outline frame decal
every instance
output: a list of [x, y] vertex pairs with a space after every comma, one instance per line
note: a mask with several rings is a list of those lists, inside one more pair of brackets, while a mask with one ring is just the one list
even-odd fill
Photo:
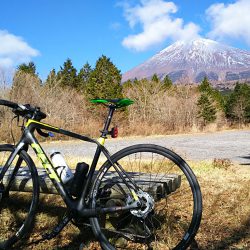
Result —
[[53, 168], [47, 157], [44, 153], [39, 144], [33, 143], [31, 145], [32, 147], [35, 151], [37, 155], [37, 156], [41, 161], [43, 166], [51, 179], [54, 179], [58, 182], [60, 182], [60, 180], [57, 174]]
[[54, 126], [51, 126], [51, 125], [36, 121], [36, 120], [29, 119], [25, 125], [25, 127], [27, 127], [31, 124], [33, 123], [42, 125], [48, 128], [52, 128], [53, 129], [58, 130], [60, 129]]

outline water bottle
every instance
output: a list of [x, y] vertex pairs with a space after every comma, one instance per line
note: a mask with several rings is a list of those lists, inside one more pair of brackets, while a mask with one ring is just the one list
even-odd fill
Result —
[[59, 176], [64, 184], [68, 183], [73, 177], [73, 173], [72, 172], [68, 166], [60, 152], [55, 152], [50, 155], [51, 160], [56, 171]]

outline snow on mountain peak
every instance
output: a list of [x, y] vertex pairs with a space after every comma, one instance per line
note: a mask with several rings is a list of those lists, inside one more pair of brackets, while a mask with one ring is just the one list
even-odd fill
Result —
[[200, 38], [188, 41], [178, 41], [164, 49], [142, 64], [127, 72], [123, 76], [123, 80], [132, 79], [137, 77], [138, 79], [151, 76], [155, 73], [161, 77], [168, 74], [170, 77], [174, 75], [173, 80], [180, 79], [177, 77], [186, 77], [195, 82], [200, 80], [200, 75], [211, 75], [213, 80], [222, 81], [229, 79], [241, 79], [241, 74], [248, 77], [248, 74], [243, 73], [249, 71], [249, 79], [250, 77], [250, 52], [231, 47], [209, 39]]

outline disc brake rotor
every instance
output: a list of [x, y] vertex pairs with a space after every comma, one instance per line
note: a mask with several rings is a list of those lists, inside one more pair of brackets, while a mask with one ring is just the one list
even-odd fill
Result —
[[[135, 216], [141, 218], [145, 219], [149, 213], [153, 210], [154, 206], [154, 201], [153, 197], [149, 194], [145, 192], [141, 191], [139, 191], [136, 193], [141, 203], [141, 207], [137, 209], [134, 209], [130, 210], [130, 213]], [[126, 203], [128, 204], [132, 203], [133, 199], [130, 197], [128, 197]]]

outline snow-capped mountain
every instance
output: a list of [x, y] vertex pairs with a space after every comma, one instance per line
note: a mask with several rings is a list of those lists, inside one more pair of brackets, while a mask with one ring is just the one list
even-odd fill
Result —
[[163, 50], [142, 64], [125, 73], [123, 77], [122, 81], [135, 78], [139, 79], [144, 78], [150, 78], [155, 73], [161, 78], [167, 75], [175, 82], [187, 81], [192, 82], [200, 82], [206, 75], [213, 83], [221, 83], [230, 81], [245, 80], [250, 80], [250, 51], [247, 51], [235, 48], [207, 39], [200, 38], [195, 40], [187, 42], [185, 41], [178, 41]]

